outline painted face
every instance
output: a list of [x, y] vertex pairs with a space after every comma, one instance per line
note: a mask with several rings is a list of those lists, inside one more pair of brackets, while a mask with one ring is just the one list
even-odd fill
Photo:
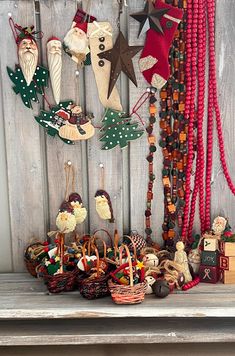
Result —
[[35, 41], [31, 39], [23, 39], [20, 43], [18, 48], [19, 62], [26, 81], [28, 86], [31, 83], [34, 73], [35, 72], [38, 60], [38, 49]]
[[47, 43], [48, 52], [53, 55], [56, 54], [61, 55], [62, 53], [62, 45], [60, 41], [58, 40], [52, 40]]

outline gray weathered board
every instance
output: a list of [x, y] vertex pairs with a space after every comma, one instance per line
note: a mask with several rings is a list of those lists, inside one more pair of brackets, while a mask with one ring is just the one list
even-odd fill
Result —
[[[16, 97], [11, 88], [11, 84], [6, 72], [6, 66], [14, 67], [17, 62], [16, 48], [8, 23], [8, 12], [12, 13], [14, 20], [23, 26], [34, 24], [44, 32], [42, 43], [42, 63], [46, 65], [45, 44], [48, 38], [53, 35], [63, 38], [70, 25], [79, 2], [86, 9], [88, 1], [64, 0], [40, 0], [38, 8], [33, 0], [0, 0], [0, 42], [1, 54], [0, 59], [1, 75], [0, 95], [1, 136], [0, 155], [1, 161], [0, 182], [1, 204], [0, 208], [2, 224], [1, 228], [0, 271], [23, 271], [23, 249], [33, 236], [44, 238], [47, 230], [55, 227], [55, 218], [57, 210], [63, 198], [65, 185], [64, 163], [70, 159], [76, 168], [76, 179], [77, 187], [89, 211], [89, 220], [80, 228], [80, 232], [87, 232], [99, 228], [105, 228], [112, 232], [116, 226], [120, 233], [135, 229], [143, 234], [144, 228], [144, 215], [147, 184], [147, 141], [145, 136], [138, 141], [131, 143], [129, 147], [122, 151], [118, 148], [108, 152], [101, 151], [97, 132], [94, 138], [86, 142], [80, 142], [71, 147], [64, 144], [57, 138], [48, 137], [33, 119], [33, 112], [24, 107], [19, 97]], [[233, 158], [235, 154], [233, 117], [235, 88], [234, 80], [235, 74], [235, 64], [234, 60], [235, 44], [234, 40], [235, 30], [233, 18], [235, 13], [235, 0], [221, 0], [217, 2], [216, 35], [219, 88], [226, 151], [231, 175], [235, 176], [235, 168]], [[97, 90], [91, 66], [85, 70], [77, 80], [75, 75], [76, 65], [64, 53], [63, 58], [63, 85], [62, 89], [63, 99], [71, 99], [81, 103], [89, 111], [94, 113], [96, 125], [100, 123], [104, 110], [98, 99]], [[218, 155], [217, 140], [215, 137], [214, 152], [214, 164], [212, 186], [212, 216], [220, 213], [228, 217], [233, 227], [235, 220], [234, 200], [227, 187], [222, 173]], [[99, 173], [99, 162], [105, 165], [105, 189], [110, 193], [117, 225], [111, 225], [100, 220], [95, 212], [94, 195], [100, 184]], [[155, 240], [161, 241], [161, 226], [163, 214], [163, 199], [161, 177], [162, 153], [158, 147], [155, 160], [155, 171], [157, 176], [154, 192], [155, 199], [152, 214]], [[134, 60], [138, 82], [137, 89], [122, 76], [118, 84], [125, 110], [131, 108], [146, 88], [146, 84], [138, 68], [138, 54]], [[115, 36], [117, 32], [116, 21], [118, 13], [117, 0], [92, 0], [91, 12], [101, 21], [108, 19], [113, 24]], [[143, 43], [143, 37], [137, 40], [138, 23], [128, 17], [128, 12], [133, 12], [143, 7], [143, 0], [131, 0], [122, 17], [121, 25], [124, 32], [129, 38], [131, 45]], [[139, 111], [145, 121], [147, 117], [146, 106]], [[39, 108], [35, 106], [34, 113], [38, 112]], [[156, 126], [156, 135], [159, 136], [159, 130]], [[197, 222], [194, 229], [198, 228]]]

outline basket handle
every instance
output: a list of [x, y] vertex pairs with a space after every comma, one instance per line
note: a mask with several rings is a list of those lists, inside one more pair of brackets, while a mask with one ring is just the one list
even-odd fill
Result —
[[104, 258], [108, 257], [107, 256], [107, 246], [105, 242], [102, 238], [93, 236], [92, 240], [94, 247], [97, 247], [95, 243], [96, 243], [96, 240], [98, 240], [102, 242], [103, 246], [104, 254]]
[[132, 237], [128, 235], [123, 235], [124, 238], [128, 238], [131, 242], [133, 246], [134, 257], [137, 261], [137, 255], [136, 246], [134, 241]]
[[132, 288], [134, 284], [133, 277], [133, 268], [130, 252], [129, 248], [124, 244], [122, 244], [120, 248], [120, 255], [122, 256], [123, 249], [125, 249], [127, 255], [128, 261], [130, 272], [130, 285]]
[[90, 256], [91, 243], [90, 241], [86, 241], [82, 246], [82, 253], [85, 272], [86, 271], [88, 270], [88, 267], [86, 255], [86, 246], [88, 247], [87, 250], [88, 256]]
[[[108, 237], [111, 244], [112, 249], [113, 247], [113, 240], [111, 234], [105, 229], [98, 229], [94, 231], [93, 236], [94, 236], [94, 238], [97, 233], [103, 231], [101, 232], [105, 232]], [[99, 237], [101, 240], [103, 239]]]

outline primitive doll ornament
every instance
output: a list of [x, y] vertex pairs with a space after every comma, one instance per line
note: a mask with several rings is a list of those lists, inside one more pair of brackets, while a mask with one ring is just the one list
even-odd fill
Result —
[[113, 110], [121, 111], [122, 107], [119, 94], [116, 86], [114, 86], [112, 91], [108, 98], [109, 76], [110, 78], [111, 63], [107, 60], [98, 58], [100, 57], [97, 55], [104, 51], [111, 50], [113, 47], [113, 30], [111, 24], [108, 22], [97, 22], [95, 21], [91, 23], [88, 23], [88, 29], [87, 34], [89, 41], [92, 68], [94, 72], [96, 82], [100, 101], [105, 108], [109, 108]]
[[63, 49], [80, 68], [85, 64], [90, 64], [89, 53], [90, 53], [88, 40], [87, 33], [88, 22], [92, 22], [96, 19], [92, 16], [91, 16], [82, 10], [78, 9], [73, 20], [72, 25], [70, 29], [64, 38], [63, 43]]
[[97, 190], [95, 194], [95, 202], [96, 210], [100, 218], [104, 220], [108, 220], [110, 223], [114, 223], [115, 219], [114, 218], [112, 205], [111, 200], [109, 195], [104, 189], [104, 166], [101, 162], [99, 166], [100, 168], [100, 173], [101, 189]]
[[185, 251], [184, 250], [184, 244], [182, 241], [178, 241], [176, 244], [176, 250], [174, 258], [174, 261], [182, 267], [182, 273], [184, 274], [185, 282], [186, 283], [190, 282], [192, 281], [192, 277], [190, 273], [188, 261], [187, 255]]

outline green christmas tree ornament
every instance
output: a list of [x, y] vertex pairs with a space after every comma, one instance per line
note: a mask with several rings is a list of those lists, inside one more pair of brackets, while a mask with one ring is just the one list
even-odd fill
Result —
[[143, 130], [138, 130], [138, 123], [132, 123], [131, 118], [126, 116], [125, 113], [114, 110], [107, 108], [104, 116], [102, 120], [103, 126], [100, 130], [103, 134], [100, 139], [101, 142], [104, 142], [104, 145], [102, 146], [102, 150], [107, 150], [112, 149], [118, 145], [122, 148], [126, 147], [130, 141], [136, 140], [142, 136], [144, 132]]
[[48, 82], [49, 70], [39, 65], [37, 66], [32, 80], [28, 86], [27, 84], [22, 71], [20, 67], [16, 65], [15, 71], [8, 67], [7, 66], [7, 71], [10, 79], [14, 85], [13, 89], [16, 94], [20, 94], [22, 100], [25, 106], [32, 109], [32, 102], [39, 102], [37, 93], [38, 94], [44, 95], [44, 88], [48, 86]]
[[69, 119], [70, 114], [68, 108], [68, 106], [72, 105], [73, 103], [70, 99], [70, 101], [65, 101], [61, 102], [57, 105], [52, 107], [50, 111], [41, 110], [43, 111], [41, 111], [39, 116], [35, 116], [35, 119], [38, 123], [39, 124], [46, 129], [48, 135], [54, 137], [58, 135], [62, 141], [68, 144], [73, 144], [75, 143], [71, 140], [65, 139], [60, 136], [59, 133], [60, 128], [65, 124], [65, 121], [68, 116]]

